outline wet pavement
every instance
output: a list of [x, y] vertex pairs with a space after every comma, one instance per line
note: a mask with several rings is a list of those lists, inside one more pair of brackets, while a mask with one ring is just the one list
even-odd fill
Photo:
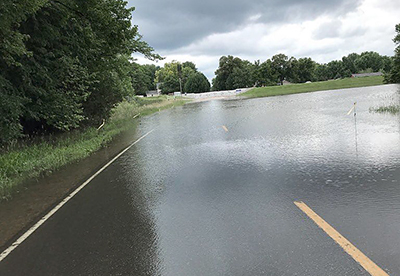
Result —
[[[400, 85], [385, 86], [351, 89], [258, 99], [218, 100], [189, 104], [143, 118], [135, 136], [140, 136], [153, 129], [152, 133], [129, 150], [97, 177], [0, 263], [0, 275], [370, 275], [292, 203], [302, 200], [390, 275], [400, 275], [400, 117], [396, 115], [371, 113], [368, 108], [391, 102], [400, 103]], [[357, 117], [345, 115], [356, 100]]]

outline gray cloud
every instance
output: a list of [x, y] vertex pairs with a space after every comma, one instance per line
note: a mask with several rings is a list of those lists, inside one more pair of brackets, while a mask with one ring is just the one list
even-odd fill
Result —
[[331, 38], [335, 38], [339, 36], [340, 34], [340, 29], [342, 25], [341, 21], [337, 20], [332, 20], [334, 21], [327, 22], [323, 24], [322, 23], [314, 33], [314, 38], [318, 39]]
[[260, 15], [254, 22], [274, 24], [296, 22], [307, 20], [311, 20], [323, 14], [338, 15], [342, 15], [355, 9], [359, 5], [359, 0], [333, 0], [329, 1], [311, 0], [271, 0], [267, 1], [257, 0], [225, 0], [221, 1], [215, 0], [202, 0], [204, 1], [184, 0], [159, 1], [153, 0], [139, 0], [135, 1], [129, 0], [129, 5], [137, 7], [133, 17], [133, 23], [139, 25], [139, 29], [145, 40], [158, 51], [167, 51], [182, 47], [207, 36], [214, 33], [220, 33], [232, 31], [243, 26], [248, 21], [250, 17]]
[[[252, 61], [259, 59], [263, 61], [278, 53], [299, 57], [312, 57], [315, 61], [325, 63], [353, 52], [373, 51], [392, 56], [394, 47], [392, 39], [395, 35], [394, 27], [398, 22], [398, 11], [400, 7], [400, 0], [334, 0], [330, 1], [312, 0], [271, 0], [267, 1], [255, 0], [212, 1], [172, 0], [168, 2], [151, 0], [136, 0], [129, 3], [137, 8], [133, 15], [133, 23], [139, 25], [139, 30], [144, 36], [144, 40], [154, 47], [159, 54], [167, 57], [165, 61], [160, 61], [158, 65], [175, 60], [184, 61], [189, 60], [195, 62], [199, 69], [211, 80], [218, 65], [218, 59], [223, 55], [232, 55]], [[150, 62], [138, 54], [134, 56], [141, 64]]]

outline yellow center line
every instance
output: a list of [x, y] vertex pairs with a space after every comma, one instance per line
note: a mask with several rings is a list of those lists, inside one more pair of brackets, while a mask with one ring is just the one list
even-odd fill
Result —
[[378, 266], [370, 259], [358, 249], [349, 241], [337, 231], [317, 214], [309, 207], [305, 203], [301, 202], [294, 202], [295, 205], [301, 210], [311, 219], [323, 230], [338, 244], [342, 247], [345, 252], [346, 252], [357, 262], [370, 274], [373, 276], [388, 276], [388, 274]]
[[228, 131], [227, 127], [223, 125], [222, 127], [227, 133]]

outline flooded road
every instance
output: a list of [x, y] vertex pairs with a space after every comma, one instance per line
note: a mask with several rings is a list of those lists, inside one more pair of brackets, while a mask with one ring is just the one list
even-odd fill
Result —
[[[138, 137], [154, 129], [152, 133], [131, 148], [91, 182], [0, 263], [0, 275], [370, 275], [310, 219], [294, 205], [294, 201], [303, 201], [354, 245], [390, 275], [400, 275], [400, 117], [396, 115], [370, 113], [369, 108], [392, 102], [400, 103], [400, 85], [383, 86], [320, 92], [258, 99], [220, 100], [194, 103], [143, 118], [137, 132]], [[356, 101], [356, 116], [346, 114]]]

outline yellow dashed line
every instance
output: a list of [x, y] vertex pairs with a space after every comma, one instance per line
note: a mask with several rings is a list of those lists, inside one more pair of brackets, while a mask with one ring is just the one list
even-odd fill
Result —
[[388, 274], [378, 266], [370, 259], [358, 249], [349, 241], [324, 220], [309, 207], [305, 203], [301, 202], [294, 202], [295, 205], [301, 210], [311, 219], [323, 230], [353, 258], [357, 262], [370, 274], [373, 276], [388, 276]]
[[222, 127], [227, 133], [228, 131], [227, 127], [223, 125]]

